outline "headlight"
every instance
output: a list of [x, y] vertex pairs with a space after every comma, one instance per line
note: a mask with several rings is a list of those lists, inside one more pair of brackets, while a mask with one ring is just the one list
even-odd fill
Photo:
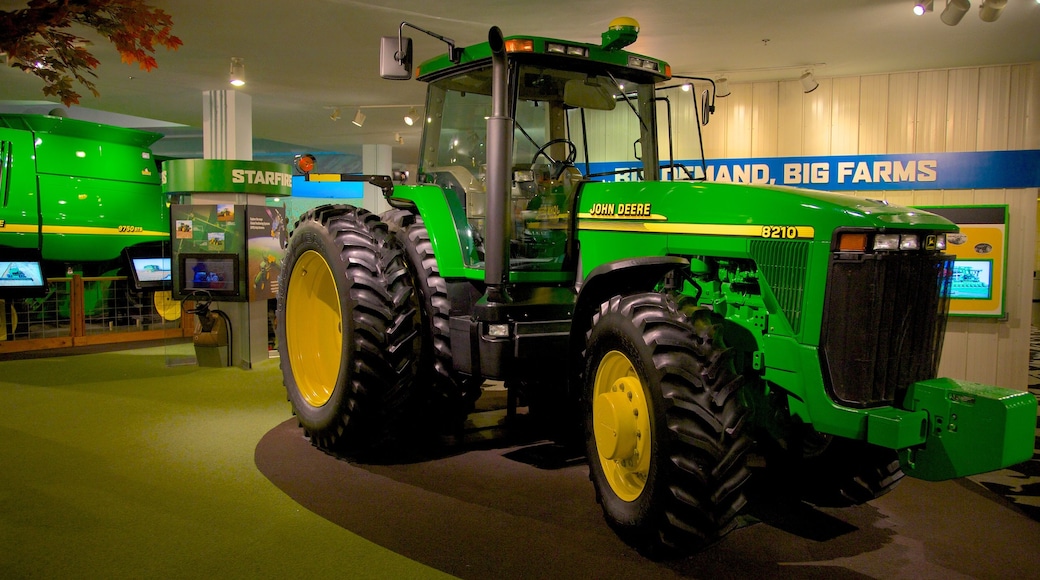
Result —
[[917, 235], [909, 234], [905, 234], [900, 236], [900, 240], [899, 247], [900, 250], [915, 250], [919, 249], [919, 240]]
[[946, 234], [936, 234], [935, 247], [936, 250], [945, 251], [946, 247]]
[[892, 251], [900, 249], [900, 234], [877, 234], [874, 238], [874, 242], [873, 249], [876, 251]]

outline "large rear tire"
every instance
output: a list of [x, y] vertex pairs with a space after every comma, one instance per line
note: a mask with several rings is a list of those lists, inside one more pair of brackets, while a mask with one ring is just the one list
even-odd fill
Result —
[[354, 455], [378, 451], [403, 432], [414, 393], [413, 382], [416, 372], [415, 354], [419, 345], [419, 314], [402, 252], [385, 224], [368, 211], [350, 206], [321, 206], [302, 215], [290, 236], [279, 284], [277, 316], [278, 343], [284, 383], [296, 416], [314, 445], [327, 451]]
[[710, 312], [699, 310], [687, 317], [668, 294], [648, 293], [629, 296], [615, 296], [601, 305], [587, 334], [584, 377], [585, 386], [586, 442], [591, 477], [607, 521], [624, 540], [651, 557], [669, 556], [700, 549], [733, 527], [736, 515], [746, 502], [742, 489], [749, 476], [745, 457], [751, 441], [743, 435], [745, 410], [739, 400], [740, 376], [735, 373]]
[[465, 376], [455, 372], [450, 340], [450, 304], [446, 281], [440, 274], [429, 233], [421, 217], [411, 211], [395, 209], [382, 216], [404, 250], [422, 313], [422, 344], [418, 364], [419, 382], [423, 384], [432, 408], [429, 416], [437, 418], [442, 427], [450, 431], [460, 426], [470, 412], [481, 393], [481, 379]]

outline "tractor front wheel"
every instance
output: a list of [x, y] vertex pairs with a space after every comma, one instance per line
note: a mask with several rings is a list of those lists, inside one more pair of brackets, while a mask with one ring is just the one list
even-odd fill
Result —
[[586, 444], [591, 477], [607, 521], [623, 539], [652, 558], [700, 549], [733, 527], [735, 516], [746, 502], [742, 489], [749, 476], [745, 457], [751, 441], [742, 434], [745, 410], [738, 398], [741, 377], [735, 373], [721, 341], [721, 333], [710, 312], [699, 310], [687, 317], [668, 294], [648, 293], [614, 298], [602, 303], [587, 334], [585, 365]]

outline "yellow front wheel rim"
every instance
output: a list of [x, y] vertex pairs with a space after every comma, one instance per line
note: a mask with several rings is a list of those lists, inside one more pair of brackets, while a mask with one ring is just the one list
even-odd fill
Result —
[[290, 276], [286, 293], [285, 321], [286, 347], [297, 389], [305, 402], [314, 407], [320, 407], [329, 402], [338, 380], [342, 359], [342, 313], [335, 277], [327, 262], [321, 254], [313, 250], [307, 250], [297, 260]]
[[638, 498], [646, 486], [651, 461], [652, 439], [648, 394], [632, 363], [626, 355], [618, 351], [610, 351], [603, 358], [596, 373], [593, 394], [593, 432], [596, 444], [598, 458], [608, 485], [620, 499], [630, 502]]

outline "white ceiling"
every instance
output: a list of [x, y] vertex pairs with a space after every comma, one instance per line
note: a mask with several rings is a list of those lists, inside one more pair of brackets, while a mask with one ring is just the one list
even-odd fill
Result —
[[[422, 104], [426, 85], [415, 81], [386, 81], [378, 76], [379, 37], [395, 35], [402, 20], [455, 40], [461, 46], [486, 41], [489, 27], [497, 24], [505, 35], [529, 34], [597, 43], [612, 18], [629, 15], [641, 24], [640, 38], [629, 50], [666, 59], [676, 74], [725, 75], [732, 81], [795, 79], [808, 67], [820, 78], [885, 72], [1040, 61], [1040, 4], [1035, 0], [1010, 0], [996, 23], [981, 22], [976, 1], [958, 27], [945, 26], [938, 17], [947, 0], [934, 0], [934, 11], [918, 18], [912, 14], [913, 0], [644, 0], [640, 2], [532, 0], [521, 2], [493, 2], [422, 0], [383, 0], [380, 4], [351, 0], [151, 0], [173, 17], [174, 31], [185, 43], [179, 51], [157, 53], [159, 68], [148, 73], [123, 64], [108, 43], [97, 42], [92, 49], [103, 65], [97, 70], [100, 99], [85, 92], [81, 107], [201, 128], [203, 91], [227, 89], [230, 56], [245, 58], [248, 84], [242, 90], [252, 97], [254, 137], [299, 145], [301, 150], [332, 151], [359, 154], [364, 143], [392, 144], [395, 163], [415, 163], [420, 129], [403, 125], [404, 108], [368, 108], [363, 129], [350, 124], [356, 106]], [[43, 100], [40, 80], [13, 69], [1, 68], [0, 100]], [[407, 28], [405, 34], [414, 38], [416, 63], [446, 51], [444, 43]], [[24, 8], [26, 1], [0, 0], [0, 9]], [[334, 105], [343, 109], [340, 121], [329, 119]], [[394, 143], [394, 133], [402, 134], [404, 145]]]

